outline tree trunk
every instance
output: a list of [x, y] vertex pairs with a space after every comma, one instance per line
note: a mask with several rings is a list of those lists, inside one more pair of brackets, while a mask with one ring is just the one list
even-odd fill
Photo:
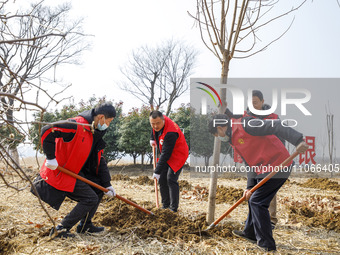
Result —
[[[9, 99], [9, 101], [7, 105], [6, 106], [8, 107], [6, 115], [7, 120], [10, 124], [14, 125], [13, 109], [14, 101], [13, 99]], [[20, 167], [19, 154], [16, 146], [15, 148], [11, 147], [13, 148], [9, 148], [8, 151], [9, 156], [14, 160], [16, 164]]]
[[[333, 121], [334, 115], [332, 114], [327, 114], [327, 121], [328, 137], [328, 141], [329, 157], [330, 161], [329, 164], [331, 165], [333, 164], [333, 160], [334, 144], [334, 130]], [[333, 176], [333, 171], [331, 171], [331, 179]]]
[[211, 156], [205, 156], [205, 165], [207, 168], [209, 164], [209, 160]]
[[11, 148], [13, 149], [9, 149], [9, 154], [13, 161], [15, 161], [15, 163], [19, 166], [20, 166], [19, 155], [17, 148]]
[[[208, 209], [207, 220], [208, 224], [214, 223], [215, 213], [216, 192], [217, 186], [217, 182], [218, 174], [216, 171], [210, 173], [210, 178], [211, 176], [209, 190], [208, 205]], [[221, 77], [221, 84], [227, 84], [228, 73], [229, 69], [229, 53], [226, 49], [223, 55], [223, 61]], [[216, 136], [214, 142], [213, 162], [213, 166], [219, 165], [220, 153], [221, 142], [220, 141]], [[224, 113], [225, 109], [226, 95], [226, 88], [221, 88], [219, 92], [223, 105], [219, 106], [219, 113]]]

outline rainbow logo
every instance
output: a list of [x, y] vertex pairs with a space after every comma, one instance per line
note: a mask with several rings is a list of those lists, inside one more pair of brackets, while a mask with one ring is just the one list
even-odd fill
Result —
[[[216, 90], [211, 86], [205, 83], [201, 82], [196, 82], [198, 83], [204, 86], [205, 86], [211, 90], [217, 97], [219, 101], [220, 105], [222, 105], [222, 102], [220, 97]], [[209, 94], [212, 99], [214, 102], [216, 106], [217, 107], [218, 107], [217, 103], [213, 94], [208, 90], [204, 88], [198, 87], [197, 88], [201, 90], [202, 90], [208, 94]]]

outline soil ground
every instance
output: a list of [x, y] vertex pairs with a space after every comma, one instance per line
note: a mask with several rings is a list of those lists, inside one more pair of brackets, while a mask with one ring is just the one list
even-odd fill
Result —
[[[94, 224], [106, 226], [105, 232], [97, 235], [78, 234], [72, 239], [56, 239], [50, 240], [48, 236], [52, 224], [36, 198], [29, 191], [29, 187], [19, 192], [7, 187], [0, 180], [0, 254], [267, 254], [260, 250], [253, 244], [235, 237], [230, 233], [234, 229], [242, 229], [242, 225], [247, 216], [248, 208], [246, 202], [240, 205], [207, 236], [195, 233], [207, 227], [205, 220], [208, 203], [208, 195], [209, 179], [190, 178], [190, 174], [184, 170], [180, 177], [181, 195], [179, 212], [175, 214], [170, 211], [155, 208], [155, 196], [151, 168], [142, 170], [140, 167], [127, 166], [116, 166], [111, 169], [112, 184], [118, 194], [135, 202], [153, 212], [156, 216], [150, 216], [116, 199], [104, 198], [94, 218]], [[273, 235], [277, 245], [277, 254], [340, 254], [340, 179], [308, 179], [298, 178], [289, 180], [278, 192], [278, 208], [277, 212], [279, 221]], [[216, 213], [216, 218], [223, 214], [226, 210], [242, 196], [242, 190], [246, 184], [246, 180], [242, 178], [235, 179], [219, 178], [218, 183]], [[57, 224], [75, 206], [75, 202], [66, 199], [60, 209], [56, 211], [44, 203], [48, 211]], [[39, 171], [33, 167], [25, 168], [29, 176], [33, 178]], [[11, 178], [8, 172], [6, 177]]]

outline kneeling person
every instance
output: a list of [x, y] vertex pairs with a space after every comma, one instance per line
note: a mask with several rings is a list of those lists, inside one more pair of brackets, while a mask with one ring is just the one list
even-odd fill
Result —
[[[35, 182], [35, 186], [42, 200], [51, 205], [54, 209], [58, 210], [66, 196], [79, 203], [63, 219], [56, 229], [52, 228], [51, 235], [57, 234], [58, 237], [73, 237], [74, 235], [69, 232], [72, 227], [80, 221], [76, 232], [81, 233], [87, 232], [94, 233], [103, 231], [104, 227], [98, 227], [93, 225], [91, 220], [95, 213], [104, 194], [101, 190], [96, 189], [81, 181], [62, 172], [57, 169], [59, 165], [102, 186], [110, 190], [105, 194], [112, 197], [115, 196], [115, 192], [110, 183], [111, 177], [105, 160], [102, 154], [106, 144], [102, 138], [106, 132], [107, 128], [116, 115], [116, 110], [111, 104], [103, 103], [95, 108], [81, 113], [77, 116], [66, 121], [62, 121], [52, 126], [48, 125], [42, 128], [41, 141], [44, 153], [46, 154], [46, 160], [41, 169], [40, 174]], [[94, 130], [90, 128], [91, 123]]]

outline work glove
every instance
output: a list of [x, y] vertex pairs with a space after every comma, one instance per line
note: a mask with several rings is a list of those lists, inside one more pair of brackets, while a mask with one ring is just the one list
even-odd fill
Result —
[[156, 141], [154, 140], [150, 140], [150, 146], [152, 147], [156, 147], [157, 145]]
[[158, 182], [160, 178], [160, 174], [153, 173], [153, 179], [157, 179]]
[[106, 195], [110, 197], [112, 197], [116, 196], [116, 193], [113, 187], [111, 186], [109, 186], [108, 188], [107, 186], [108, 192], [105, 192], [105, 196]]
[[46, 159], [45, 166], [50, 169], [53, 170], [54, 170], [58, 167], [58, 163], [56, 159], [56, 158], [52, 159]]

